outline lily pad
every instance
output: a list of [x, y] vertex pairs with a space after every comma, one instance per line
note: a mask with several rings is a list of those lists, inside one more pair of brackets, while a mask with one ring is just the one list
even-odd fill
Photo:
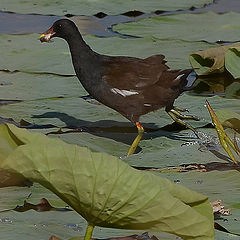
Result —
[[[8, 100], [13, 100], [10, 104], [17, 104], [16, 100], [23, 101], [39, 100], [40, 101], [45, 99], [54, 100], [60, 99], [65, 97], [66, 98], [75, 96], [76, 97], [80, 95], [85, 93], [81, 88], [78, 79], [75, 77], [63, 77], [51, 74], [35, 74], [19, 72], [14, 73], [10, 73], [0, 72], [0, 79], [5, 82], [10, 84], [3, 85], [5, 86], [0, 86], [1, 98]], [[28, 91], [25, 90], [28, 89]]]
[[[184, 239], [213, 239], [213, 215], [212, 210], [206, 197], [200, 194], [191, 191], [179, 185], [177, 186], [166, 179], [161, 178], [147, 172], [140, 172], [130, 167], [117, 158], [104, 154], [91, 152], [89, 149], [67, 144], [57, 139], [51, 139], [39, 133], [30, 133], [13, 125], [2, 125], [0, 130], [2, 142], [6, 138], [6, 145], [11, 137], [13, 139], [10, 141], [20, 145], [10, 154], [2, 155], [0, 165], [2, 169], [10, 170], [19, 173], [29, 180], [39, 183], [52, 191], [62, 199], [86, 219], [90, 223], [98, 226], [131, 229], [150, 229], [172, 233], [182, 237]], [[9, 136], [5, 138], [6, 132], [9, 132]], [[149, 194], [144, 194], [146, 188]]]
[[240, 97], [240, 82], [239, 80], [235, 80], [235, 82], [234, 82], [226, 88], [226, 97], [228, 98], [232, 98], [239, 99]]
[[[223, 199], [224, 205], [231, 210], [232, 215], [220, 218], [216, 221], [223, 226], [231, 232], [240, 234], [239, 226], [240, 214], [240, 209], [238, 204], [238, 200], [240, 196], [239, 191], [240, 185], [238, 180], [239, 178], [239, 171], [234, 170], [230, 171], [214, 171], [206, 173], [194, 172], [182, 173], [177, 175], [172, 173], [160, 174], [178, 183], [183, 184], [191, 189], [206, 193], [209, 197], [210, 201], [214, 201], [218, 199]], [[226, 239], [228, 235], [216, 231], [215, 239], [219, 240]], [[237, 239], [240, 237], [232, 235], [233, 239]]]
[[215, 48], [210, 48], [206, 50], [202, 51], [195, 52], [190, 55], [190, 62], [192, 66], [198, 75], [205, 75], [217, 73], [223, 73], [225, 70], [225, 64], [232, 66], [229, 70], [232, 74], [236, 76], [237, 75], [233, 73], [231, 69], [232, 68], [234, 67], [233, 60], [229, 59], [230, 56], [227, 57], [227, 54], [229, 51], [232, 52], [231, 48], [235, 49], [236, 47], [240, 46], [240, 43], [237, 43], [229, 45]]
[[[0, 40], [1, 50], [5, 57], [0, 59], [0, 69], [4, 69], [12, 71], [17, 70], [28, 72], [46, 72], [62, 74], [73, 74], [74, 72], [71, 62], [69, 51], [67, 45], [63, 41], [59, 41], [59, 46], [55, 44], [47, 44], [41, 45], [38, 34], [30, 34], [28, 35], [1, 35]], [[52, 53], [52, 59], [46, 64], [45, 60], [49, 53]], [[62, 64], [59, 68], [59, 61]], [[14, 62], [10, 60], [14, 58]]]
[[228, 127], [233, 129], [240, 133], [240, 114], [227, 110], [217, 110], [216, 113], [222, 123], [222, 124], [224, 127]]
[[232, 74], [234, 78], [240, 78], [240, 72], [239, 68], [240, 58], [240, 43], [239, 43], [235, 46], [231, 46], [231, 48], [226, 52], [225, 57], [225, 66], [228, 71]]
[[192, 53], [189, 58], [191, 64], [194, 69], [198, 75], [205, 75], [228, 72], [236, 79], [240, 77], [240, 72], [238, 67], [240, 60], [239, 61], [240, 53], [239, 54], [240, 47], [240, 43], [238, 42], [236, 43], [220, 47], [207, 49], [203, 51], [200, 51]]
[[[189, 63], [188, 56], [196, 49], [209, 48], [213, 45], [205, 42], [191, 42], [183, 40], [163, 39], [156, 37], [148, 37], [133, 39], [124, 39], [116, 37], [103, 39], [100, 42], [99, 38], [93, 37], [89, 37], [85, 39], [94, 50], [100, 53], [110, 55], [122, 55], [143, 58], [156, 54], [164, 54], [168, 66], [172, 69], [186, 69], [191, 67]], [[128, 48], [125, 47], [127, 44]]]
[[1, 7], [7, 11], [22, 13], [52, 14], [61, 16], [66, 14], [85, 15], [92, 15], [101, 12], [108, 14], [114, 15], [123, 13], [132, 10], [136, 10], [144, 12], [151, 12], [157, 10], [170, 10], [187, 9], [193, 6], [196, 7], [201, 7], [212, 2], [213, 1], [207, 0], [178, 0], [177, 4], [174, 0], [151, 0], [147, 2], [143, 0], [136, 1], [132, 0], [126, 1], [123, 5], [121, 0], [117, 0], [93, 1], [89, 0], [81, 1], [76, 0], [66, 1], [68, 0], [60, 1], [50, 1], [44, 0], [40, 2], [36, 0], [30, 1], [32, 2], [27, 1], [15, 0], [11, 1], [3, 0], [1, 3]]
[[240, 28], [236, 23], [239, 19], [240, 13], [236, 13], [232, 12], [220, 15], [212, 12], [206, 12], [208, 13], [194, 14], [188, 14], [190, 13], [168, 16], [164, 16], [152, 17], [147, 19], [143, 19], [135, 22], [119, 24], [114, 26], [114, 30], [126, 34], [142, 37], [150, 36], [155, 37], [161, 39], [170, 39], [192, 41], [200, 41], [202, 40], [210, 42], [223, 41], [237, 41], [240, 39], [240, 35], [236, 34], [236, 30]]
[[[0, 35], [0, 49], [5, 58], [0, 58], [0, 69], [6, 69], [11, 71], [18, 70], [26, 72], [55, 73], [65, 75], [70, 75], [75, 74], [72, 66], [70, 53], [66, 42], [60, 39], [56, 39], [54, 43], [46, 44], [41, 44], [38, 39], [40, 35], [34, 34], [30, 34], [28, 35]], [[162, 40], [156, 38], [148, 37], [140, 39], [133, 39], [129, 38], [125, 39], [119, 37], [105, 38], [100, 38], [88, 35], [83, 37], [91, 48], [97, 52], [102, 54], [134, 56], [137, 57], [144, 58], [154, 54], [165, 54], [169, 66], [173, 69], [179, 69], [191, 68], [188, 59], [189, 54], [200, 48], [208, 48], [213, 45], [200, 42], [192, 43], [184, 41]], [[11, 61], [13, 57], [16, 61]], [[128, 48], [125, 47], [127, 44]]]

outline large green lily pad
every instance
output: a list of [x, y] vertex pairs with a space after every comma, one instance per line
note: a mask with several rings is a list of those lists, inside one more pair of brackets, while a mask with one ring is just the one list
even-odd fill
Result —
[[[232, 171], [214, 171], [206, 173], [194, 172], [184, 173], [176, 175], [177, 174], [170, 173], [162, 174], [172, 180], [179, 183], [201, 192], [205, 193], [210, 197], [210, 201], [214, 201], [218, 199], [222, 199], [224, 204], [226, 208], [230, 208], [232, 215], [220, 218], [217, 222], [223, 226], [231, 232], [240, 234], [238, 221], [239, 222], [240, 215], [239, 196], [240, 198], [239, 191], [240, 186], [239, 181], [239, 172], [234, 170]], [[228, 239], [224, 234], [220, 235], [218, 231], [216, 231], [215, 239], [220, 240], [224, 239]], [[233, 236], [232, 235], [233, 239], [238, 239], [240, 236]]]
[[151, 1], [138, 0], [137, 2], [133, 0], [129, 0], [123, 3], [121, 0], [114, 0], [96, 1], [86, 0], [82, 1], [76, 0], [66, 1], [68, 0], [60, 1], [50, 1], [44, 0], [39, 2], [38, 0], [28, 1], [15, 0], [11, 1], [3, 0], [1, 3], [1, 8], [14, 12], [23, 13], [53, 14], [62, 16], [66, 14], [85, 15], [92, 15], [101, 12], [114, 15], [123, 13], [132, 10], [136, 10], [146, 12], [150, 12], [158, 10], [170, 10], [187, 9], [193, 6], [196, 7], [201, 7], [212, 2], [213, 1], [207, 0], [179, 0], [176, 2], [173, 0], [149, 0]]
[[[53, 99], [57, 100], [59, 98], [64, 97], [66, 98], [75, 96], [75, 97], [83, 95], [85, 93], [80, 86], [78, 79], [75, 77], [64, 77], [48, 74], [32, 74], [20, 72], [12, 73], [0, 72], [0, 79], [1, 89], [0, 87], [1, 95], [1, 99], [8, 99], [29, 101], [34, 100], [40, 100], [38, 101], [49, 99], [49, 100]], [[25, 90], [28, 89], [28, 91]]]
[[[4, 56], [0, 61], [0, 69], [6, 69], [11, 71], [18, 70], [29, 72], [48, 72], [62, 74], [73, 74], [74, 72], [73, 68], [71, 64], [71, 60], [69, 52], [67, 45], [63, 41], [59, 41], [59, 45], [55, 44], [41, 44], [39, 40], [39, 34], [30, 34], [28, 35], [0, 35], [0, 41], [1, 51]], [[52, 55], [52, 60], [49, 59], [49, 54]], [[14, 58], [14, 61], [11, 60]], [[48, 61], [45, 60], [48, 59]], [[61, 63], [61, 65], [58, 64]]]
[[167, 16], [161, 16], [144, 19], [135, 22], [119, 24], [114, 26], [114, 30], [118, 31], [122, 33], [137, 36], [143, 37], [148, 36], [156, 37], [162, 39], [170, 39], [192, 41], [200, 41], [202, 40], [210, 42], [223, 41], [239, 41], [240, 35], [237, 31], [240, 27], [235, 24], [239, 21], [240, 13], [236, 13], [232, 12], [223, 14], [220, 15], [212, 12], [205, 12], [207, 13], [195, 14], [188, 14], [190, 13]]
[[177, 186], [168, 180], [152, 174], [148, 172], [141, 172], [132, 168], [117, 158], [106, 154], [92, 152], [87, 148], [67, 144], [57, 139], [52, 139], [38, 133], [31, 133], [10, 124], [0, 126], [1, 142], [5, 141], [5, 145], [15, 143], [16, 148], [10, 153], [2, 154], [0, 161], [0, 168], [18, 173], [31, 181], [39, 183], [50, 190], [57, 195], [81, 215], [90, 223], [97, 226], [140, 230], [147, 229], [172, 233], [177, 235], [187, 240], [196, 239], [213, 239], [213, 216], [212, 209], [206, 197], [200, 194], [193, 192], [182, 186]]

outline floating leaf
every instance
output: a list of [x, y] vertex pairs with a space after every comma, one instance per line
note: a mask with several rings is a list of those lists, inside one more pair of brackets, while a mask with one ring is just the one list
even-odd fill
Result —
[[224, 127], [228, 127], [233, 129], [240, 133], [240, 114], [237, 113], [229, 110], [217, 110], [216, 113], [219, 119]]
[[228, 86], [227, 85], [226, 92], [225, 90], [226, 96], [227, 98], [231, 98], [240, 99], [240, 83], [239, 78], [238, 80], [234, 80], [236, 81], [234, 82]]
[[[44, 73], [45, 72], [66, 75], [70, 75], [75, 74], [71, 61], [71, 57], [66, 42], [61, 39], [56, 38], [54, 44], [41, 44], [39, 40], [39, 34], [14, 35], [0, 34], [0, 50], [4, 57], [5, 58], [0, 59], [0, 69], [7, 69], [11, 71], [18, 70], [26, 72]], [[211, 47], [211, 44], [204, 42], [191, 42], [172, 39], [163, 39], [152, 37], [150, 35], [143, 38], [123, 38], [119, 36], [108, 38], [101, 38], [90, 35], [84, 35], [84, 39], [89, 46], [95, 51], [102, 54], [113, 55], [123, 55], [143, 58], [148, 57], [154, 54], [164, 54], [169, 66], [175, 69], [180, 68], [184, 69], [190, 67], [189, 61], [187, 56], [198, 49], [205, 49]], [[1, 80], [8, 83], [16, 83], [13, 77], [7, 77], [5, 73], [5, 77], [1, 76]], [[49, 84], [52, 84], [50, 79], [57, 79], [58, 75], [49, 76], [45, 75]], [[26, 96], [32, 93], [25, 92]], [[75, 82], [78, 83], [77, 77]], [[36, 86], [40, 85], [36, 82]], [[58, 87], [62, 87], [60, 83]], [[32, 78], [34, 82], [34, 75]], [[29, 59], [33, 59], [30, 62]], [[63, 79], [58, 81], [64, 81]], [[128, 48], [125, 47], [127, 44]]]
[[13, 1], [1, 0], [1, 7], [9, 11], [24, 13], [51, 14], [62, 15], [66, 14], [85, 15], [90, 15], [95, 14], [99, 12], [104, 12], [107, 14], [116, 14], [123, 13], [135, 9], [141, 11], [149, 12], [157, 10], [169, 10], [186, 9], [191, 7], [194, 5], [194, 7], [201, 7], [206, 4], [213, 2], [209, 0], [194, 0], [194, 2], [191, 0], [178, 0], [177, 2], [174, 0], [150, 0], [146, 2], [145, 0], [137, 0], [137, 4], [135, 0], [128, 0], [122, 4], [122, 0], [103, 0], [105, 1], [87, 0], [82, 1], [76, 0], [49, 1], [47, 0], [38, 1], [36, 0], [31, 1], [11, 0]]
[[191, 54], [189, 58], [191, 64], [194, 69], [198, 75], [207, 75], [211, 74], [227, 72], [227, 71], [236, 79], [240, 77], [239, 62], [240, 64], [240, 42], [224, 46], [214, 48], [210, 48], [203, 51], [198, 51]]
[[[190, 55], [189, 59], [192, 66], [198, 75], [206, 75], [216, 73], [223, 73], [225, 70], [225, 54], [233, 48], [240, 47], [240, 43], [236, 43], [230, 45], [207, 49], [207, 50], [195, 52]], [[237, 74], [233, 74], [234, 77]], [[230, 73], [232, 74], [231, 70]], [[226, 61], [227, 63], [227, 58]], [[229, 64], [229, 59], [228, 62]]]
[[240, 71], [239, 67], [240, 63], [240, 43], [236, 43], [236, 47], [235, 45], [229, 45], [232, 47], [226, 52], [225, 57], [225, 65], [226, 69], [230, 72], [235, 79], [238, 78], [240, 78]]
[[201, 41], [203, 40], [212, 43], [219, 41], [239, 41], [240, 36], [236, 29], [240, 27], [235, 24], [239, 21], [239, 13], [231, 12], [223, 14], [219, 14], [212, 12], [208, 12], [197, 14], [192, 13], [186, 13], [169, 15], [161, 16], [154, 16], [150, 18], [142, 19], [134, 22], [124, 23], [118, 24], [113, 27], [114, 30], [124, 34], [127, 34], [142, 37], [150, 36], [158, 38], [162, 40], [185, 40], [186, 42], [191, 41], [192, 45], [196, 41]]
[[1, 140], [6, 145], [13, 142], [19, 144], [19, 147], [6, 158], [1, 160], [0, 167], [4, 169], [8, 169], [21, 174], [26, 178], [34, 182], [37, 182], [49, 189], [57, 195], [76, 211], [81, 214], [90, 224], [105, 227], [132, 229], [147, 229], [172, 233], [177, 235], [185, 239], [199, 239], [207, 240], [213, 239], [213, 214], [207, 198], [199, 193], [193, 192], [182, 186], [173, 184], [168, 180], [152, 174], [148, 172], [142, 172], [131, 167], [117, 158], [106, 154], [93, 152], [87, 148], [74, 145], [70, 145], [59, 140], [49, 138], [39, 133], [30, 133], [24, 129], [20, 129], [13, 125], [8, 124], [0, 126]]

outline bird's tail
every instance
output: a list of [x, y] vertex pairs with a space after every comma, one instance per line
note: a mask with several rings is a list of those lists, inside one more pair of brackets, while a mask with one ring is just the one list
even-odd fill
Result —
[[195, 72], [191, 69], [187, 69], [187, 70], [180, 71], [184, 74], [184, 83], [182, 88], [182, 92], [187, 91], [189, 91], [195, 88], [194, 84], [198, 77], [197, 76]]

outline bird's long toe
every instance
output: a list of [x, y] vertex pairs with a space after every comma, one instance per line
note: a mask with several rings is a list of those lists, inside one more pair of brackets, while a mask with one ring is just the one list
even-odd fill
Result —
[[185, 108], [181, 108], [176, 106], [174, 106], [173, 109], [179, 112], [189, 112], [189, 110]]
[[171, 108], [173, 109], [167, 110], [166, 110], [170, 117], [176, 122], [180, 125], [181, 125], [187, 128], [192, 130], [196, 136], [198, 138], [199, 138], [199, 134], [198, 134], [197, 130], [188, 123], [182, 120], [194, 120], [199, 121], [199, 118], [198, 118], [194, 116], [188, 115], [184, 115], [180, 113], [176, 109], [176, 107]]
[[174, 108], [169, 111], [172, 112], [178, 119], [185, 120], [192, 120], [199, 121], [200, 119], [198, 117], [190, 115], [185, 115], [180, 113], [179, 110], [175, 110], [177, 109], [175, 106]]

